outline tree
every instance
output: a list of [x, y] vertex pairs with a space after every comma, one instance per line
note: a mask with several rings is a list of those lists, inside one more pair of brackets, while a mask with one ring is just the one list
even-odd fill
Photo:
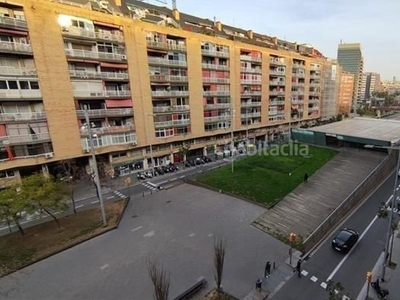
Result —
[[342, 121], [343, 117], [343, 115], [339, 113], [336, 117], [336, 121]]
[[[344, 288], [340, 282], [329, 281], [327, 287], [328, 294], [329, 296], [329, 300], [342, 300], [343, 298], [344, 292]], [[348, 293], [347, 294], [348, 296]]]
[[226, 244], [224, 240], [220, 237], [216, 237], [214, 241], [214, 277], [217, 287], [217, 296], [220, 300], [222, 289], [221, 285], [222, 283], [223, 272], [224, 266], [225, 252]]
[[33, 206], [33, 210], [37, 210], [44, 211], [53, 218], [59, 228], [61, 227], [59, 221], [55, 215], [51, 210], [58, 211], [62, 211], [68, 208], [68, 206], [64, 200], [64, 196], [68, 195], [68, 191], [67, 191], [63, 182], [55, 181], [50, 177], [46, 177], [42, 174], [35, 174], [28, 177], [22, 179], [22, 182], [20, 192], [19, 191], [20, 196], [30, 200]]
[[188, 154], [189, 154], [191, 145], [189, 144], [191, 143], [183, 142], [179, 147], [179, 154], [180, 152], [183, 157], [183, 159], [185, 162]]
[[[392, 220], [391, 229], [391, 241], [389, 255], [389, 260], [388, 265], [390, 266], [393, 264], [392, 259], [393, 242], [394, 238], [394, 234], [395, 232], [398, 228], [398, 223], [396, 220]], [[390, 212], [389, 212], [387, 207], [384, 202], [382, 202], [378, 209], [378, 211], [377, 216], [380, 218], [385, 219], [389, 217], [389, 213], [393, 213], [390, 209]]]
[[153, 299], [158, 300], [168, 300], [170, 285], [170, 277], [167, 273], [163, 266], [158, 266], [158, 263], [154, 261], [149, 260], [147, 263], [147, 270], [154, 287], [154, 290]]

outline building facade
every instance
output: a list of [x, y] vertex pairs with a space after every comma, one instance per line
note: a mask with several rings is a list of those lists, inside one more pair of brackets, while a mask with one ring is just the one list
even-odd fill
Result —
[[13, 4], [0, 0], [0, 170], [0, 186], [4, 186], [33, 172], [42, 171], [46, 172], [61, 160], [75, 159], [87, 165], [90, 161], [90, 144], [88, 135], [92, 134], [96, 157], [106, 163], [109, 173], [128, 174], [136, 170], [149, 168], [153, 159], [156, 166], [183, 160], [179, 152], [183, 144], [190, 145], [190, 155], [204, 155], [223, 150], [231, 145], [231, 132], [236, 140], [275, 140], [286, 134], [289, 122], [296, 119], [298, 125], [311, 124], [320, 117], [323, 100], [322, 71], [329, 63], [317, 50], [237, 28], [183, 14], [137, 1], [115, 2], [68, 1], [14, 0]]
[[323, 100], [321, 104], [321, 119], [328, 119], [338, 114], [339, 112], [339, 95], [341, 75], [342, 71], [340, 65], [334, 60], [330, 60], [323, 66], [322, 81], [322, 98]]
[[354, 75], [348, 72], [342, 71], [341, 74], [340, 78], [339, 99], [338, 104], [339, 108], [339, 113], [345, 114], [349, 114], [351, 112], [354, 90]]
[[362, 94], [361, 92], [363, 75], [363, 57], [360, 43], [341, 43], [338, 47], [337, 58], [338, 62], [345, 72], [353, 73], [354, 79], [353, 106], [361, 101]]
[[371, 72], [365, 72], [367, 73], [363, 73], [363, 76], [361, 90], [361, 96], [360, 101], [364, 103], [370, 103], [371, 98], [374, 92], [378, 92], [381, 91], [381, 85], [380, 74]]

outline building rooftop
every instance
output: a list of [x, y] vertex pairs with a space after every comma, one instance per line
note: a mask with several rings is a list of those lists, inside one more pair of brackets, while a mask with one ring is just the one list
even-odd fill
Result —
[[324, 132], [329, 134], [333, 134], [353, 137], [357, 137], [376, 140], [385, 141], [394, 144], [398, 143], [400, 140], [400, 120], [390, 119], [378, 119], [357, 117], [351, 119], [311, 128], [309, 130], [317, 132]]

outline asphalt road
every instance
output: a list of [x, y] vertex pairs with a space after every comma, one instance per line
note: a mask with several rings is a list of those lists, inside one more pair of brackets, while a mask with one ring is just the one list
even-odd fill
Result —
[[331, 247], [331, 242], [337, 231], [336, 229], [306, 261], [302, 263], [302, 278], [294, 276], [276, 293], [272, 299], [279, 300], [323, 299], [327, 298], [327, 293], [324, 287], [330, 279], [334, 282], [340, 282], [344, 288], [345, 294], [348, 294], [352, 299], [356, 298], [365, 282], [366, 273], [372, 269], [384, 249], [388, 221], [383, 219], [376, 218], [377, 211], [381, 202], [387, 202], [393, 191], [394, 173], [346, 220], [343, 223], [340, 227], [348, 227], [354, 229], [360, 233], [360, 238], [358, 244], [346, 255], [334, 251]]

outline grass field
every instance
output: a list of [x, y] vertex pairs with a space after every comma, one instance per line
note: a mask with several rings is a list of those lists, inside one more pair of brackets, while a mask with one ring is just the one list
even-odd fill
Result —
[[0, 237], [0, 276], [10, 273], [17, 270], [23, 266], [61, 250], [80, 241], [86, 240], [91, 237], [115, 226], [125, 204], [125, 200], [107, 203], [106, 202], [105, 207], [108, 225], [106, 228], [102, 226], [99, 209], [94, 209], [80, 212], [59, 219], [62, 228], [58, 228], [55, 222], [51, 221], [28, 228], [23, 236], [18, 232], [14, 232], [10, 234]]
[[[227, 192], [261, 203], [268, 205], [278, 201], [303, 182], [305, 173], [311, 175], [338, 153], [334, 150], [309, 146], [308, 147], [307, 155], [286, 155], [290, 151], [283, 151], [282, 145], [277, 148], [271, 148], [268, 152], [247, 157], [234, 163], [234, 172], [232, 175], [231, 165], [225, 166], [210, 172], [205, 173], [196, 177], [197, 181]], [[298, 147], [306, 147], [306, 145], [298, 145]], [[297, 153], [292, 150], [292, 154]], [[307, 153], [302, 150], [302, 154]]]

